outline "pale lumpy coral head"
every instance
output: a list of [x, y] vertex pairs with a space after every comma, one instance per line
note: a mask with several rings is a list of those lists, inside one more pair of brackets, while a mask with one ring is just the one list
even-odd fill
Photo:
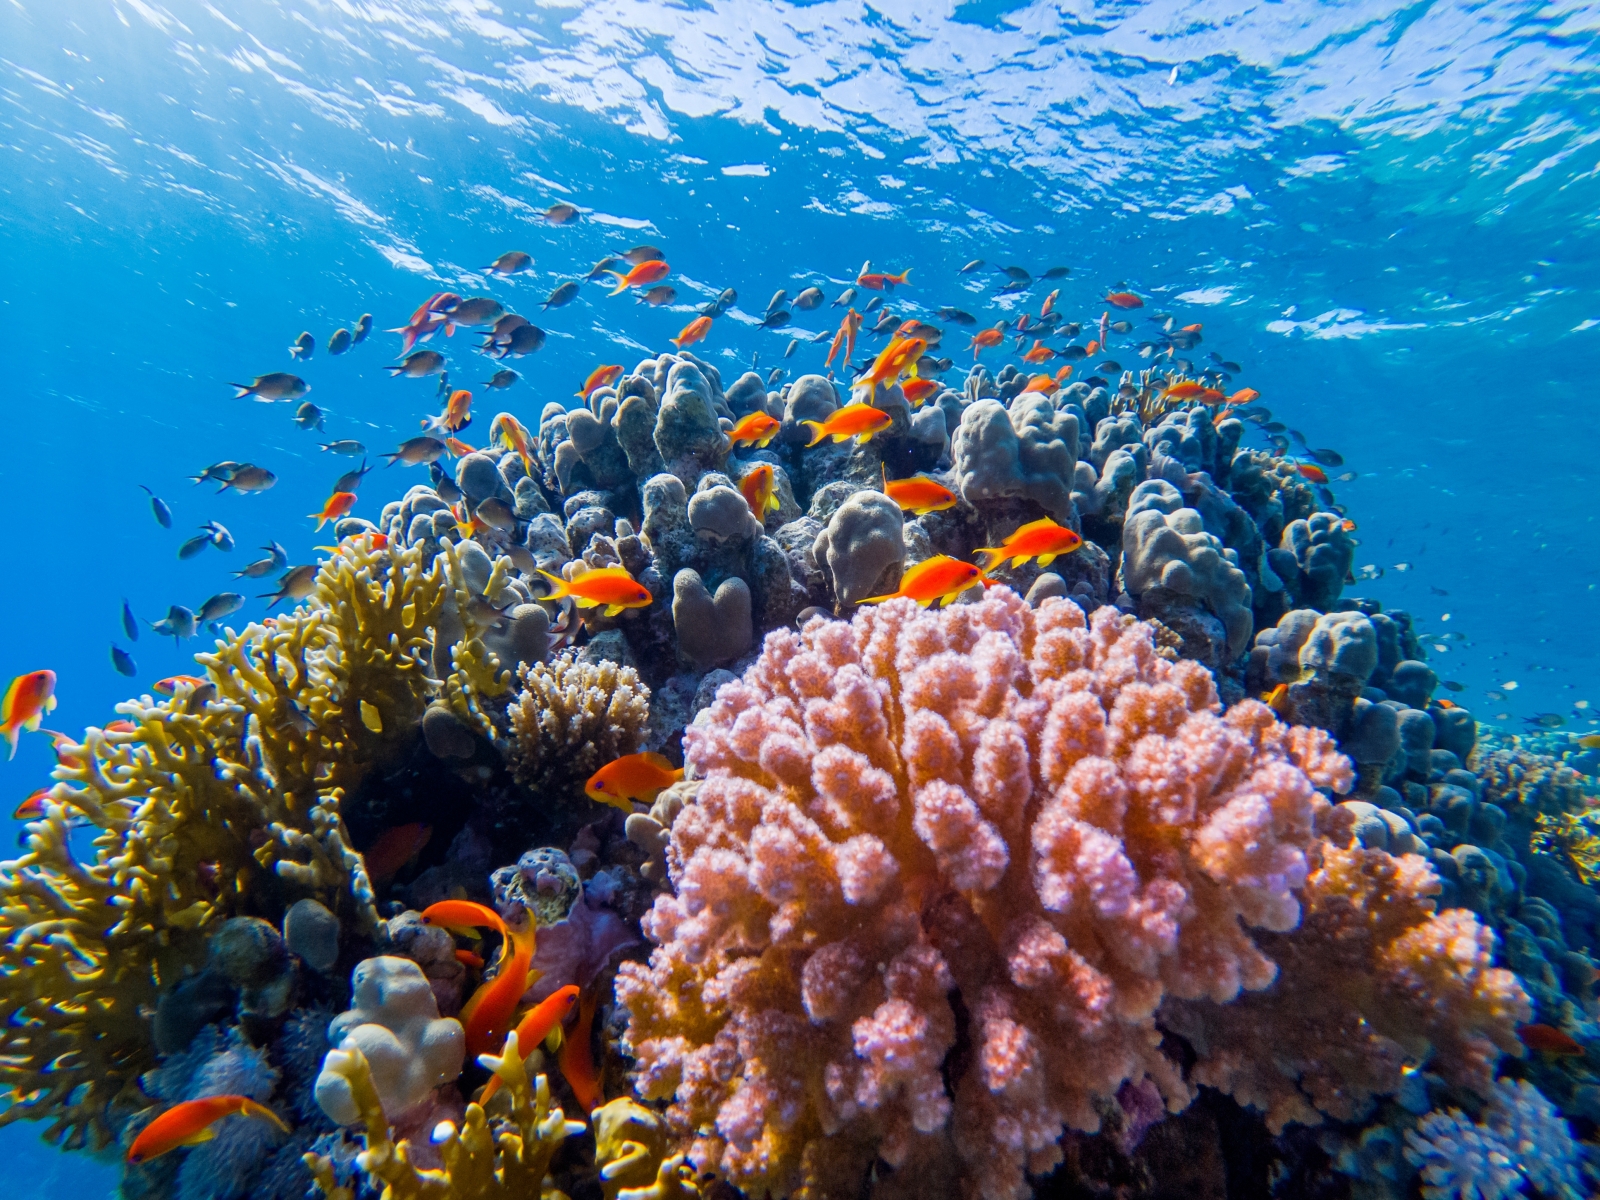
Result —
[[759, 660], [685, 732], [685, 757], [705, 782], [673, 826], [668, 859], [676, 894], [660, 898], [645, 924], [657, 947], [648, 966], [628, 965], [619, 981], [645, 1096], [674, 1099], [668, 1115], [700, 1169], [718, 1171], [752, 1194], [852, 1195], [873, 1157], [914, 1179], [918, 1170], [956, 1172], [967, 1195], [1026, 1196], [1025, 1173], [1050, 1169], [1065, 1126], [1094, 1131], [1123, 1082], [1151, 1078], [1175, 1109], [1189, 1098], [1177, 1066], [1160, 1053], [1153, 1013], [1166, 995], [1223, 1002], [1271, 983], [1276, 972], [1250, 932], [1294, 928], [1322, 789], [1348, 789], [1351, 768], [1321, 731], [1281, 726], [1265, 706], [1249, 700], [1224, 713], [1204, 667], [1162, 657], [1151, 625], [1102, 607], [1088, 620], [1073, 602], [1051, 598], [1035, 611], [1002, 587], [980, 601], [931, 613], [906, 601], [768, 636]]

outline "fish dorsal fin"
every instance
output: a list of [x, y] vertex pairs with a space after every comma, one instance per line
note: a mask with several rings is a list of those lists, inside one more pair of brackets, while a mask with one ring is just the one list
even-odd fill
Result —
[[664, 771], [671, 772], [677, 770], [666, 757], [657, 752], [646, 751], [641, 754], [642, 760]]

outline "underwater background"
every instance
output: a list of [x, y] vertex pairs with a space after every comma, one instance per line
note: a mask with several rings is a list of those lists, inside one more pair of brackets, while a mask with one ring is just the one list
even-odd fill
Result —
[[[1598, 693], [1595, 377], [1600, 366], [1600, 18], [1588, 4], [685, 3], [157, 3], [153, 0], [8, 0], [0, 15], [0, 318], [12, 441], [0, 471], [13, 510], [0, 677], [48, 666], [59, 675], [56, 729], [103, 723], [127, 694], [191, 667], [194, 645], [122, 632], [121, 601], [149, 620], [227, 589], [256, 548], [278, 540], [299, 563], [325, 542], [306, 519], [353, 461], [322, 452], [283, 407], [235, 399], [228, 382], [292, 368], [285, 348], [305, 328], [319, 348], [302, 368], [330, 438], [361, 439], [376, 458], [437, 408], [433, 381], [389, 378], [392, 333], [430, 292], [485, 293], [530, 314], [554, 285], [639, 242], [666, 247], [680, 298], [665, 312], [586, 285], [577, 301], [537, 318], [550, 337], [504, 402], [532, 426], [547, 401], [567, 404], [595, 363], [653, 354], [722, 288], [737, 288], [740, 306], [699, 351], [730, 382], [746, 369], [820, 372], [837, 311], [826, 306], [776, 331], [758, 327], [771, 292], [823, 284], [830, 301], [867, 262], [912, 276], [885, 305], [959, 306], [986, 323], [1036, 307], [1046, 288], [997, 297], [995, 265], [1070, 266], [1055, 307], [1090, 327], [1108, 290], [1131, 289], [1154, 311], [1205, 324], [1203, 348], [1235, 363], [1276, 418], [1339, 454], [1356, 479], [1331, 485], [1358, 528], [1355, 566], [1383, 568], [1345, 591], [1412, 613], [1430, 665], [1479, 720], [1521, 733], [1530, 719], [1588, 734]], [[47, 1149], [25, 1122], [0, 1131], [18, 1196], [87, 1196], [113, 1191], [118, 1167]], [[188, 479], [224, 458], [268, 465], [279, 481], [260, 495], [219, 494]], [[54, 763], [48, 739], [26, 736], [4, 776], [19, 803]], [[353, 514], [370, 520], [423, 476], [415, 467], [377, 468]], [[177, 560], [176, 541], [210, 519], [227, 526], [238, 549]], [[450, 353], [456, 387], [487, 379], [460, 332], [429, 344]], [[372, 312], [373, 338], [334, 359], [327, 335]], [[481, 269], [513, 247], [533, 254], [532, 272], [500, 281]], [[139, 679], [120, 678], [107, 652], [113, 642], [136, 655]], [[156, 525], [142, 484], [171, 504], [175, 533]], [[558, 200], [580, 207], [581, 220], [557, 227], [540, 216]]]

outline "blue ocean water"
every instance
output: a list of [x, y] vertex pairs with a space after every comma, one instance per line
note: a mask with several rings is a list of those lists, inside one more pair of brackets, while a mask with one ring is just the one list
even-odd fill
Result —
[[[1597, 669], [1594, 395], [1600, 340], [1600, 16], [1580, 3], [945, 3], [743, 0], [550, 2], [11, 0], [0, 11], [0, 307], [11, 436], [0, 474], [13, 514], [0, 677], [46, 666], [58, 672], [61, 728], [102, 721], [129, 691], [186, 668], [195, 647], [121, 631], [122, 598], [144, 619], [236, 587], [231, 574], [274, 539], [304, 562], [321, 541], [307, 519], [352, 462], [317, 450], [319, 440], [359, 438], [377, 460], [437, 409], [434, 380], [390, 379], [392, 333], [330, 358], [326, 337], [370, 311], [379, 330], [400, 324], [432, 291], [486, 292], [529, 314], [555, 284], [640, 241], [665, 248], [680, 296], [672, 309], [652, 309], [588, 284], [575, 303], [537, 318], [551, 337], [503, 401], [531, 425], [548, 400], [568, 400], [594, 365], [658, 351], [711, 295], [734, 286], [740, 307], [703, 349], [724, 368], [819, 369], [837, 310], [825, 307], [774, 333], [756, 327], [770, 294], [818, 284], [833, 298], [867, 261], [912, 276], [886, 303], [909, 317], [954, 304], [988, 322], [1037, 307], [1050, 286], [1068, 320], [1098, 321], [1108, 289], [1131, 287], [1156, 311], [1205, 327], [1202, 347], [1242, 366], [1237, 379], [1315, 447], [1335, 447], [1356, 478], [1332, 486], [1359, 526], [1359, 563], [1384, 573], [1349, 590], [1417, 615], [1435, 667], [1480, 718], [1513, 726], [1542, 711], [1587, 728]], [[286, 347], [304, 329], [319, 343], [303, 374], [326, 417], [326, 438], [294, 427], [291, 407], [235, 399], [227, 382], [292, 367]], [[112, 1172], [34, 1148], [34, 1130], [9, 1128], [0, 1141], [31, 1169], [18, 1194], [81, 1197], [111, 1187]], [[188, 478], [221, 459], [258, 462], [279, 475], [270, 492], [220, 495]], [[47, 780], [49, 743], [28, 737], [3, 775], [14, 801]], [[1001, 298], [994, 266], [1071, 267], [1069, 278]], [[355, 513], [372, 517], [421, 473], [378, 466]], [[208, 519], [227, 526], [238, 548], [179, 562], [175, 547]], [[488, 378], [461, 333], [435, 339], [460, 387]], [[531, 252], [536, 270], [508, 283], [481, 270], [511, 248]], [[581, 220], [558, 228], [539, 215], [558, 200], [580, 207]], [[141, 483], [171, 504], [174, 531], [152, 520]], [[136, 655], [137, 681], [113, 672], [112, 643]]]

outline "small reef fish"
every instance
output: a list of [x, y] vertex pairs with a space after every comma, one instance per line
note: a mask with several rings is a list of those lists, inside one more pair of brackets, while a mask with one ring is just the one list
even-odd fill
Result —
[[129, 1148], [126, 1158], [129, 1164], [136, 1165], [149, 1161], [179, 1147], [201, 1144], [216, 1136], [215, 1123], [224, 1118], [235, 1115], [251, 1116], [274, 1124], [285, 1134], [291, 1133], [291, 1128], [280, 1116], [262, 1104], [241, 1095], [219, 1095], [180, 1103], [162, 1113], [142, 1129]]
[[941, 307], [936, 310], [936, 315], [941, 319], [951, 321], [963, 325], [971, 325], [976, 324], [976, 317], [964, 310], [952, 307]]
[[353, 343], [353, 335], [349, 329], [341, 327], [330, 335], [327, 348], [330, 355], [337, 356], [344, 354], [350, 349]]
[[193, 675], [179, 674], [158, 680], [152, 685], [152, 689], [159, 694], [171, 697], [175, 695], [180, 687], [195, 690], [210, 685], [210, 681]]
[[558, 1067], [587, 1115], [603, 1104], [604, 1096], [594, 1063], [591, 1042], [593, 1022], [599, 996], [598, 989], [592, 989], [580, 1000], [578, 1021], [564, 1042], [558, 1056]]
[[362, 466], [340, 475], [331, 491], [338, 492], [355, 492], [358, 488], [365, 475], [373, 469], [363, 460]]
[[242, 493], [253, 493], [267, 490], [274, 486], [278, 479], [275, 473], [266, 468], [247, 463], [237, 468], [218, 490], [218, 494], [231, 488]]
[[353, 492], [335, 491], [329, 498], [324, 507], [319, 513], [308, 515], [317, 521], [316, 531], [319, 531], [329, 520], [337, 520], [347, 514], [357, 502], [357, 497]]
[[768, 512], [776, 512], [781, 506], [777, 494], [776, 478], [772, 466], [767, 463], [759, 463], [740, 480], [739, 489], [757, 520], [764, 522]]
[[362, 442], [354, 439], [344, 439], [318, 445], [322, 451], [340, 455], [354, 456], [366, 454], [366, 448]]
[[662, 790], [682, 780], [684, 776], [683, 768], [676, 768], [662, 755], [652, 752], [643, 752], [625, 756], [612, 761], [593, 774], [585, 785], [585, 794], [592, 800], [615, 807], [628, 814], [634, 813], [633, 802], [651, 805]]
[[1032, 276], [1026, 269], [1020, 266], [1012, 265], [997, 267], [998, 271], [1006, 276], [1012, 282], [1027, 284], [1032, 282]]
[[902, 509], [919, 516], [956, 507], [958, 497], [947, 488], [925, 475], [919, 475], [903, 480], [889, 481], [885, 473], [883, 483], [883, 492]]
[[[519, 1055], [530, 1055], [577, 1006], [581, 989], [569, 984], [559, 989], [523, 1015], [515, 1030]], [[501, 1081], [500, 1076], [493, 1074], [476, 1103], [486, 1105], [499, 1088]]]
[[1144, 304], [1143, 300], [1136, 294], [1125, 291], [1114, 291], [1107, 294], [1105, 298], [1106, 302], [1120, 309], [1128, 310], [1142, 308]]
[[446, 364], [444, 356], [436, 351], [430, 350], [417, 350], [408, 354], [400, 364], [385, 367], [393, 377], [423, 378], [443, 371]]
[[972, 350], [975, 362], [983, 350], [1001, 344], [1005, 336], [1005, 328], [1003, 323], [992, 328], [983, 330], [972, 337], [968, 348]]
[[311, 390], [309, 385], [298, 376], [285, 372], [273, 372], [255, 377], [250, 386], [230, 382], [229, 385], [238, 389], [235, 399], [250, 396], [261, 402], [299, 400]]
[[171, 605], [167, 617], [151, 623], [152, 629], [163, 636], [173, 636], [175, 641], [194, 637], [199, 627], [192, 610], [180, 605]]
[[310, 401], [305, 401], [298, 408], [293, 419], [296, 425], [301, 429], [307, 431], [321, 431], [323, 427], [323, 419], [324, 415], [321, 409]]
[[263, 578], [275, 571], [282, 570], [287, 564], [287, 552], [276, 542], [261, 548], [268, 551], [268, 557], [254, 561], [242, 569], [234, 573], [236, 578]]
[[552, 290], [545, 300], [541, 304], [541, 311], [564, 306], [577, 296], [581, 287], [576, 281], [565, 281]]
[[56, 676], [52, 670], [38, 670], [14, 677], [0, 703], [0, 733], [10, 745], [9, 758], [14, 758], [21, 731], [38, 731], [44, 713], [53, 710], [58, 703], [55, 696]]
[[985, 570], [991, 570], [1009, 558], [1012, 568], [1019, 567], [1031, 559], [1037, 559], [1041, 567], [1048, 567], [1057, 557], [1072, 553], [1083, 545], [1082, 537], [1049, 518], [1043, 518], [1023, 525], [1005, 539], [1000, 547], [985, 547], [974, 552], [989, 559], [983, 565]]
[[917, 373], [917, 361], [927, 349], [927, 343], [924, 338], [893, 339], [863, 375], [856, 379], [853, 387], [866, 387], [868, 401], [874, 398], [879, 384], [894, 384], [902, 375], [909, 374], [915, 379]]
[[1554, 1056], [1567, 1057], [1579, 1057], [1586, 1053], [1584, 1046], [1565, 1032], [1546, 1024], [1527, 1024], [1516, 1027], [1516, 1035], [1525, 1045], [1536, 1051]]
[[352, 344], [361, 344], [370, 333], [373, 325], [373, 315], [367, 312], [360, 317], [355, 327], [352, 339]]
[[642, 244], [626, 251], [621, 255], [622, 259], [632, 265], [637, 265], [645, 262], [664, 259], [664, 251], [658, 247], [648, 244]]
[[1033, 345], [1022, 357], [1024, 361], [1033, 364], [1041, 364], [1048, 361], [1055, 356], [1055, 352], [1041, 341], [1036, 339]]
[[1236, 392], [1228, 398], [1228, 403], [1234, 405], [1249, 405], [1259, 398], [1260, 393], [1256, 390], [1251, 388], [1243, 388]]
[[419, 916], [423, 923], [451, 929], [467, 929], [490, 928], [504, 936], [507, 930], [504, 920], [498, 912], [479, 903], [462, 900], [445, 900], [429, 905]]
[[508, 276], [529, 271], [534, 265], [534, 258], [526, 252], [513, 250], [504, 253], [495, 259], [485, 270], [504, 276]]
[[498, 497], [489, 497], [479, 503], [474, 513], [478, 520], [490, 528], [508, 532], [515, 529], [517, 522], [515, 512], [509, 503]]
[[942, 389], [943, 385], [939, 381], [920, 377], [902, 382], [902, 392], [906, 399], [914, 408], [919, 406]]
[[793, 302], [794, 307], [803, 311], [810, 311], [820, 306], [825, 298], [820, 288], [813, 286], [805, 289], [796, 296]]
[[758, 410], [749, 414], [740, 420], [729, 433], [730, 440], [734, 445], [752, 444], [759, 448], [766, 448], [781, 430], [781, 423], [767, 413]]
[[444, 441], [448, 452], [454, 457], [458, 458], [476, 452], [476, 448], [454, 437], [446, 437]]
[[571, 597], [580, 608], [604, 607], [604, 617], [614, 617], [624, 610], [647, 608], [652, 602], [652, 594], [622, 567], [609, 567], [589, 571], [570, 581], [541, 569], [539, 573], [552, 583], [552, 591], [542, 599], [557, 600]]
[[1295, 469], [1300, 475], [1314, 483], [1323, 484], [1328, 483], [1328, 477], [1321, 467], [1311, 463], [1295, 463]]
[[52, 798], [52, 787], [43, 787], [34, 791], [17, 806], [12, 815], [14, 820], [36, 820], [45, 817], [45, 803]]
[[857, 285], [876, 291], [892, 291], [895, 285], [907, 285], [910, 268], [907, 268], [898, 275], [889, 273], [862, 273], [856, 280]]
[[297, 337], [288, 349], [290, 356], [299, 361], [309, 360], [313, 356], [315, 345], [315, 339], [309, 331], [305, 331]]
[[137, 621], [132, 611], [129, 601], [125, 598], [122, 607], [122, 622], [125, 634], [132, 641], [137, 641], [139, 634]]
[[233, 592], [222, 592], [209, 597], [196, 613], [196, 619], [199, 624], [203, 624], [226, 617], [240, 610], [245, 605], [245, 598], [242, 594]]
[[210, 532], [205, 532], [188, 539], [181, 544], [177, 552], [177, 557], [181, 560], [187, 560], [199, 554], [208, 546], [212, 544], [213, 536]]
[[652, 306], [663, 306], [672, 304], [677, 299], [677, 293], [675, 288], [669, 285], [658, 285], [638, 294], [636, 298], [638, 302], [648, 304]]
[[520, 375], [514, 370], [507, 368], [501, 368], [492, 375], [490, 380], [484, 382], [481, 386], [497, 389], [503, 389], [511, 386], [520, 380]]
[[854, 287], [847, 287], [835, 300], [830, 307], [848, 306], [852, 304], [856, 298], [857, 292]]
[[446, 449], [445, 443], [430, 436], [423, 435], [403, 442], [395, 452], [380, 456], [389, 460], [389, 467], [398, 462], [409, 466], [422, 465], [434, 462], [443, 455]]
[[1585, 750], [1600, 749], [1600, 734], [1589, 734], [1577, 738], [1577, 743], [1580, 748]]
[[264, 594], [258, 598], [270, 598], [268, 612], [281, 601], [286, 600], [296, 602], [309, 596], [314, 588], [318, 568], [316, 564], [309, 564], [290, 569], [278, 581], [279, 590], [274, 593]]
[[842, 348], [845, 353], [840, 365], [848, 365], [852, 359], [856, 341], [862, 322], [862, 316], [850, 307], [841, 322], [838, 332], [834, 336], [825, 364], [825, 368], [832, 366], [835, 358]]
[[362, 853], [369, 877], [375, 882], [391, 878], [421, 853], [432, 837], [433, 825], [416, 822], [385, 829], [369, 848]]
[[152, 513], [159, 525], [170, 530], [172, 526], [172, 516], [169, 506], [154, 493], [148, 486], [140, 484], [141, 488], [146, 491], [150, 498], [150, 505]]
[[703, 341], [708, 334], [712, 326], [712, 317], [702, 315], [697, 317], [682, 329], [676, 337], [669, 339], [674, 346], [680, 349]]
[[670, 265], [662, 260], [646, 260], [635, 265], [625, 274], [608, 270], [604, 272], [616, 281], [616, 285], [609, 294], [613, 296], [620, 294], [630, 288], [657, 284], [670, 274]]
[[[506, 311], [499, 301], [491, 297], [472, 297], [458, 300], [445, 311], [452, 325], [462, 326], [493, 325], [506, 315]], [[447, 329], [447, 337], [452, 332]]]
[[624, 367], [618, 365], [603, 365], [594, 369], [585, 380], [579, 391], [575, 394], [581, 399], [587, 400], [590, 394], [597, 389], [608, 386], [621, 376]]
[[784, 327], [791, 321], [792, 315], [788, 310], [780, 309], [767, 314], [758, 325], [759, 328], [774, 330]]
[[908, 569], [903, 576], [899, 587], [895, 592], [865, 599], [862, 604], [875, 604], [898, 598], [909, 598], [924, 607], [950, 604], [964, 592], [975, 586], [992, 587], [993, 581], [977, 566], [946, 555], [936, 555]]
[[[1056, 378], [1048, 374], [1040, 374], [1031, 377], [1028, 383], [1023, 389], [1023, 394], [1032, 393], [1041, 393], [1052, 394], [1060, 389], [1060, 384]], [[1065, 368], [1070, 372], [1071, 368]]]
[[465, 1027], [467, 1053], [471, 1058], [498, 1051], [504, 1040], [519, 1001], [529, 985], [528, 975], [536, 946], [536, 927], [530, 918], [526, 929], [507, 931], [495, 977], [481, 985], [462, 1008], [460, 1019]]
[[502, 412], [495, 417], [490, 426], [490, 440], [492, 444], [499, 444], [518, 454], [526, 471], [533, 475], [531, 459], [531, 434], [512, 414]]
[[986, 265], [985, 260], [979, 259], [973, 259], [959, 269], [958, 274], [968, 274], [980, 270]]
[[1261, 701], [1279, 717], [1287, 717], [1289, 690], [1288, 684], [1280, 683], [1261, 696]]
[[449, 395], [444, 411], [439, 416], [426, 419], [421, 422], [423, 430], [430, 434], [438, 433], [453, 434], [465, 428], [471, 421], [471, 414], [472, 393], [469, 389], [453, 390]]
[[852, 437], [858, 438], [858, 444], [864, 445], [877, 433], [889, 427], [893, 420], [889, 414], [866, 403], [854, 403], [841, 408], [830, 414], [824, 422], [805, 421], [801, 423], [813, 433], [807, 448], [815, 446], [828, 436], [836, 442], [842, 442]]
[[118, 673], [126, 677], [135, 677], [138, 672], [137, 664], [130, 654], [113, 644], [110, 649], [110, 653], [114, 668]]
[[580, 214], [576, 207], [568, 203], [559, 202], [550, 206], [543, 214], [544, 218], [552, 224], [561, 225], [566, 225], [577, 219]]
[[456, 949], [453, 954], [457, 961], [472, 969], [482, 971], [486, 961], [479, 955], [471, 951], [463, 949]]

